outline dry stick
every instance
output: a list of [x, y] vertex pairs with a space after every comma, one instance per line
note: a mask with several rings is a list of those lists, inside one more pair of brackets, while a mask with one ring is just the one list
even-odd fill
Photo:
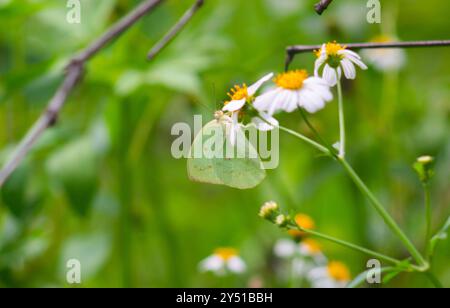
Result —
[[[431, 47], [435, 47], [450, 46], [450, 40], [434, 40], [430, 41], [417, 41], [399, 42], [377, 43], [362, 43], [340, 44], [350, 49], [372, 49], [395, 48], [410, 48]], [[315, 51], [320, 49], [323, 45], [296, 45], [294, 46], [290, 46], [286, 48], [286, 67], [287, 69], [294, 58], [296, 54]]]
[[71, 59], [66, 69], [66, 75], [61, 85], [49, 103], [45, 111], [35, 123], [22, 140], [13, 154], [6, 163], [0, 173], [0, 187], [2, 187], [8, 178], [18, 166], [32, 148], [36, 142], [46, 129], [54, 125], [63, 106], [70, 93], [75, 87], [81, 78], [84, 70], [84, 64], [92, 57], [111, 42], [114, 39], [118, 37], [135, 23], [142, 17], [151, 11], [164, 0], [148, 0], [143, 2], [127, 15], [115, 24], [98, 39]]
[[187, 11], [185, 13], [181, 18], [169, 31], [148, 53], [147, 58], [149, 61], [154, 59], [156, 55], [158, 55], [166, 46], [170, 44], [173, 40], [181, 31], [184, 27], [192, 18], [195, 14], [204, 4], [204, 0], [197, 0], [195, 4]]
[[320, 15], [326, 10], [333, 0], [321, 0], [321, 1], [316, 4], [315, 3], [315, 8], [316, 12]]

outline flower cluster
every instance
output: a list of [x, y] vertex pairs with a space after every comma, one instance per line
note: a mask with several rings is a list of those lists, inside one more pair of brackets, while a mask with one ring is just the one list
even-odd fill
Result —
[[[353, 80], [356, 76], [355, 65], [367, 70], [366, 65], [361, 61], [361, 57], [356, 53], [335, 42], [324, 44], [316, 54], [318, 58], [315, 64], [315, 71], [314, 76], [310, 76], [306, 70], [293, 70], [282, 73], [274, 77], [274, 73], [269, 73], [250, 86], [244, 85], [235, 85], [228, 94], [229, 100], [225, 101], [222, 111], [226, 120], [228, 140], [234, 146], [240, 129], [248, 125], [253, 125], [259, 130], [266, 131], [274, 129], [280, 124], [272, 115], [282, 111], [290, 113], [297, 109], [302, 108], [310, 113], [314, 113], [324, 108], [333, 98], [331, 87], [335, 86], [341, 77], [343, 71], [346, 78]], [[274, 86], [261, 95], [256, 95], [260, 88], [272, 78]]]
[[[287, 272], [284, 276], [296, 279], [300, 283], [305, 282], [315, 288], [344, 288], [350, 281], [350, 273], [347, 267], [343, 263], [335, 261], [329, 261], [322, 251], [320, 244], [308, 237], [307, 233], [299, 230], [291, 229], [287, 232], [293, 237], [290, 239], [281, 239], [277, 241], [274, 247], [274, 255], [284, 261], [284, 265], [287, 265]], [[298, 213], [295, 217], [295, 222], [301, 229], [310, 230], [315, 229], [315, 223], [313, 219], [307, 215]], [[280, 275], [283, 276], [283, 270]]]

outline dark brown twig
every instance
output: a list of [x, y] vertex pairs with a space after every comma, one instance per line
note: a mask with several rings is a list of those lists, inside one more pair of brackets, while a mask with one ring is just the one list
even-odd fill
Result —
[[[437, 47], [450, 46], [450, 40], [435, 40], [431, 41], [417, 41], [399, 42], [377, 43], [362, 43], [340, 44], [350, 49], [375, 49], [398, 48], [409, 48], [432, 47]], [[286, 68], [288, 68], [295, 56], [297, 54], [314, 51], [320, 49], [323, 45], [296, 45], [294, 46], [290, 46], [286, 48], [286, 52], [287, 56], [286, 61]]]
[[84, 64], [88, 60], [134, 24], [142, 17], [151, 11], [164, 0], [148, 0], [143, 2], [123, 18], [116, 23], [98, 39], [71, 59], [66, 69], [66, 75], [61, 85], [50, 101], [45, 111], [35, 123], [19, 144], [14, 152], [0, 172], [0, 188], [4, 184], [7, 179], [22, 161], [46, 129], [54, 125], [60, 112], [66, 101], [70, 93], [75, 87], [81, 78], [84, 70]]
[[204, 4], [204, 0], [197, 0], [196, 2], [181, 18], [169, 31], [149, 52], [147, 56], [147, 60], [152, 60], [166, 47], [172, 42], [174, 38], [178, 35], [188, 22], [192, 19], [195, 14]]
[[316, 12], [320, 15], [326, 10], [333, 0], [320, 0], [316, 5], [315, 3], [315, 8]]

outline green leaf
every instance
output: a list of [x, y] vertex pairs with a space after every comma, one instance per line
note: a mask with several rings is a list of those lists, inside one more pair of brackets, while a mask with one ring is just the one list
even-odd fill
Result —
[[[38, 183], [36, 177], [33, 176], [34, 174], [29, 160], [25, 160], [12, 174], [8, 180], [5, 183], [1, 190], [1, 198], [3, 202], [14, 216], [24, 219], [36, 213], [43, 201], [43, 191], [41, 183]], [[43, 182], [41, 178], [39, 182]]]
[[82, 137], [66, 145], [51, 156], [48, 161], [46, 166], [51, 178], [55, 180], [56, 183], [60, 184], [66, 195], [72, 207], [78, 214], [83, 215], [87, 214], [98, 186], [97, 171], [97, 165], [98, 159], [96, 151], [90, 137]]
[[[205, 125], [195, 138], [192, 145], [187, 165], [189, 178], [194, 181], [219, 185], [223, 185], [239, 189], [249, 189], [257, 186], [264, 180], [266, 173], [262, 166], [258, 153], [242, 132], [238, 133], [235, 147], [231, 146], [227, 137], [226, 126], [220, 119], [212, 121]], [[228, 148], [237, 148], [245, 150], [245, 158], [239, 158], [234, 155], [233, 158], [227, 158], [226, 152]]]

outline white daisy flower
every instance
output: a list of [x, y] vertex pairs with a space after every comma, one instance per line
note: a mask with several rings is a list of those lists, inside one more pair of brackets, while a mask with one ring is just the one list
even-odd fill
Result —
[[246, 268], [246, 264], [241, 257], [240, 258], [236, 249], [230, 248], [217, 248], [212, 255], [200, 262], [199, 269], [202, 271], [209, 271], [214, 273], [219, 276], [222, 276], [230, 273], [239, 274], [245, 272]]
[[[248, 87], [245, 83], [241, 86], [237, 85], [228, 94], [230, 98], [230, 101], [225, 102], [225, 106], [221, 110], [227, 113], [230, 119], [229, 139], [231, 144], [235, 145], [238, 133], [243, 125], [240, 121], [240, 117], [242, 117], [247, 109], [247, 104], [252, 104], [255, 100], [255, 94], [262, 85], [273, 77], [273, 73], [270, 73], [259, 80], [254, 84]], [[278, 121], [267, 114], [261, 112], [260, 115], [263, 119], [257, 117], [253, 117], [251, 123], [259, 130], [266, 131], [271, 130], [278, 125]]]
[[305, 239], [298, 243], [292, 240], [286, 239], [281, 239], [275, 244], [274, 249], [274, 253], [277, 257], [282, 258], [291, 258], [295, 257], [308, 258], [312, 259], [318, 264], [323, 264], [326, 260], [326, 259], [322, 252], [319, 244], [315, 241], [311, 239]]
[[274, 81], [277, 87], [256, 98], [253, 106], [259, 111], [266, 112], [270, 115], [282, 110], [287, 112], [291, 112], [298, 108], [303, 108], [312, 113], [324, 108], [326, 102], [332, 101], [333, 97], [327, 82], [321, 78], [315, 77], [309, 77], [307, 71], [303, 70], [294, 70], [277, 75]]
[[[388, 48], [384, 49], [367, 49], [362, 52], [363, 57], [367, 59], [369, 63], [373, 65], [374, 68], [382, 72], [396, 71], [401, 69], [405, 65], [406, 61], [406, 53], [401, 49], [397, 49]], [[380, 43], [387, 43], [397, 40], [385, 35], [381, 35], [371, 40], [371, 42]]]
[[290, 261], [288, 270], [297, 277], [305, 279], [310, 271], [327, 263], [326, 257], [323, 254], [318, 243], [310, 239], [304, 239], [302, 242], [298, 243], [292, 240], [285, 239], [281, 239], [274, 245], [274, 254], [281, 259]]
[[341, 78], [343, 72], [345, 77], [348, 79], [356, 79], [356, 71], [355, 64], [364, 70], [368, 67], [362, 62], [361, 58], [358, 54], [335, 42], [332, 42], [322, 45], [321, 49], [316, 52], [317, 59], [315, 63], [315, 75], [316, 77], [320, 76], [320, 70], [322, 70], [322, 76], [333, 88]]
[[274, 255], [280, 258], [290, 258], [294, 256], [298, 248], [298, 244], [295, 242], [291, 240], [287, 239], [280, 239], [275, 243], [274, 250]]
[[318, 267], [313, 269], [308, 273], [308, 277], [310, 281], [313, 288], [345, 288], [350, 281], [351, 277], [350, 272], [346, 265], [340, 262], [329, 262], [327, 266], [323, 267]]

